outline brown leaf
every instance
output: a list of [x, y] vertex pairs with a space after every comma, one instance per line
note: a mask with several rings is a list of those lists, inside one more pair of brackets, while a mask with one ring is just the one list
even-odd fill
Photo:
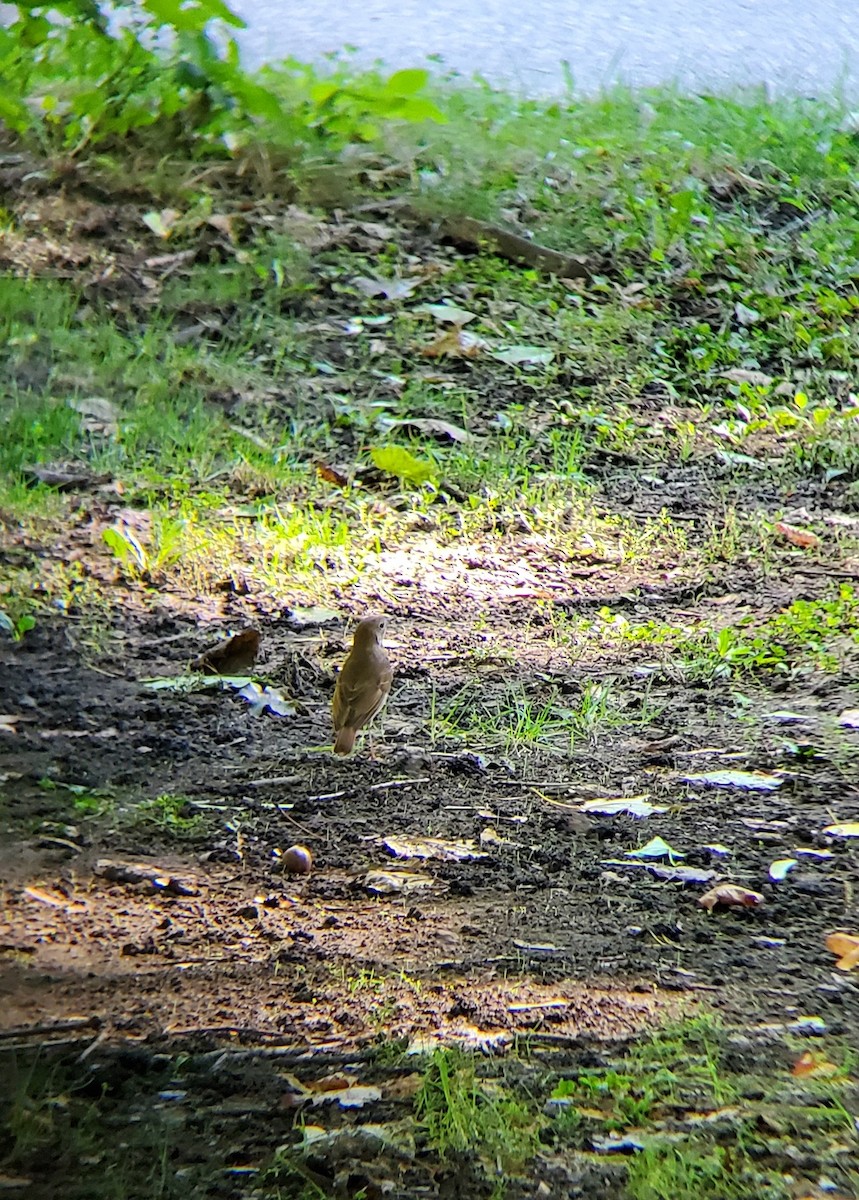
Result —
[[803, 549], [816, 547], [821, 543], [818, 536], [812, 532], [779, 521], [774, 527], [775, 531], [787, 539], [792, 544]]
[[839, 957], [839, 961], [835, 964], [837, 969], [844, 971], [850, 971], [859, 965], [859, 936], [851, 934], [839, 933], [832, 933], [826, 939], [826, 948]]
[[795, 1062], [791, 1072], [794, 1077], [827, 1077], [836, 1074], [839, 1069], [837, 1065], [809, 1051], [805, 1051]]
[[255, 662], [260, 648], [260, 632], [253, 628], [248, 628], [218, 644], [193, 661], [191, 665], [192, 669], [208, 675], [239, 675], [251, 668]]
[[474, 358], [480, 355], [486, 346], [485, 341], [475, 335], [469, 333], [459, 326], [454, 327], [440, 334], [431, 342], [421, 348], [420, 352], [423, 357], [436, 358], [446, 356], [464, 358]]
[[317, 463], [316, 468], [317, 474], [320, 479], [339, 487], [344, 488], [348, 485], [348, 478], [337, 469], [325, 463]]
[[716, 905], [746, 907], [755, 907], [764, 904], [764, 895], [735, 884], [721, 884], [714, 887], [698, 899], [698, 904], [711, 912]]

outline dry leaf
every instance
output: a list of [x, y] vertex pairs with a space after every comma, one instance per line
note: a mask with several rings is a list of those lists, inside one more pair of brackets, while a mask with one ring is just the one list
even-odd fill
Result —
[[775, 531], [787, 539], [791, 544], [804, 549], [816, 547], [821, 543], [818, 536], [810, 531], [793, 526], [783, 522], [777, 522], [774, 527]]
[[435, 886], [435, 880], [430, 876], [414, 872], [400, 872], [376, 870], [368, 871], [363, 880], [363, 885], [371, 893], [381, 895], [388, 895], [400, 893], [407, 895], [411, 893], [430, 889]]
[[843, 823], [838, 823], [824, 827], [822, 832], [831, 836], [848, 838], [859, 837], [859, 822], [847, 822]]
[[260, 632], [253, 628], [248, 628], [219, 643], [192, 662], [191, 669], [199, 671], [207, 675], [220, 675], [233, 676], [240, 675], [251, 668], [256, 660], [260, 645]]
[[348, 486], [348, 477], [335, 468], [325, 463], [316, 463], [316, 470], [318, 477], [322, 480], [342, 488]]
[[477, 358], [486, 347], [486, 342], [475, 335], [469, 334], [459, 326], [455, 327], [439, 335], [431, 342], [420, 349], [421, 356], [435, 358], [446, 356], [462, 358]]
[[839, 1069], [837, 1065], [824, 1059], [810, 1051], [805, 1051], [795, 1062], [791, 1072], [794, 1077], [802, 1078], [815, 1077], [829, 1077], [837, 1073]]
[[357, 289], [364, 295], [371, 298], [377, 296], [395, 300], [408, 298], [421, 284], [423, 280], [419, 277], [395, 279], [388, 279], [359, 276], [354, 279], [354, 283]]
[[438, 838], [419, 838], [387, 837], [380, 840], [381, 844], [398, 858], [438, 859], [444, 861], [458, 861], [483, 858], [488, 856], [479, 850], [472, 838], [455, 841]]
[[762, 772], [753, 772], [722, 770], [718, 770], [702, 775], [692, 775], [682, 777], [686, 782], [695, 785], [699, 785], [719, 787], [734, 787], [746, 790], [772, 791], [783, 785], [784, 780], [780, 777]]
[[859, 965], [859, 936], [851, 934], [839, 933], [832, 933], [826, 939], [826, 948], [839, 957], [839, 961], [835, 964], [838, 970], [849, 971]]
[[698, 904], [711, 912], [716, 905], [744, 907], [757, 907], [764, 903], [764, 895], [734, 884], [720, 884], [710, 890], [698, 899]]

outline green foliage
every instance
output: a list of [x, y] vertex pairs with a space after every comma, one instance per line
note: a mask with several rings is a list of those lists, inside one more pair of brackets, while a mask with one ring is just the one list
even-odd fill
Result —
[[13, 638], [16, 642], [21, 640], [25, 634], [35, 627], [36, 621], [34, 616], [29, 613], [23, 613], [17, 616], [12, 616], [5, 611], [0, 610], [0, 631], [4, 631]]
[[520, 1166], [536, 1151], [536, 1119], [526, 1104], [504, 1087], [478, 1079], [474, 1059], [461, 1051], [438, 1049], [431, 1057], [415, 1100], [415, 1112], [425, 1128], [428, 1142], [443, 1157], [459, 1154], [478, 1154], [493, 1170], [499, 1162], [506, 1172]]
[[162, 794], [152, 799], [138, 804], [129, 814], [127, 825], [134, 828], [158, 833], [159, 835], [179, 839], [192, 838], [202, 831], [203, 821], [201, 814], [193, 811], [191, 802], [188, 797], [182, 795]]
[[774, 1172], [767, 1181], [741, 1151], [715, 1146], [680, 1147], [666, 1143], [647, 1146], [631, 1160], [626, 1193], [630, 1200], [785, 1200], [788, 1192]]
[[419, 69], [403, 69], [386, 78], [375, 71], [356, 72], [344, 63], [333, 63], [330, 71], [322, 76], [314, 66], [288, 59], [278, 68], [267, 68], [262, 75], [273, 92], [282, 96], [294, 120], [333, 144], [376, 139], [380, 134], [382, 123], [394, 120], [420, 124], [428, 120], [443, 124], [446, 118], [440, 108], [423, 94], [429, 83], [429, 72]]
[[404, 447], [394, 445], [371, 449], [371, 456], [373, 463], [379, 470], [397, 477], [406, 482], [418, 485], [428, 482], [435, 477], [435, 465], [426, 460], [418, 458]]
[[282, 143], [322, 136], [339, 144], [376, 137], [384, 121], [420, 122], [445, 119], [439, 109], [423, 96], [429, 76], [422, 70], [401, 70], [386, 78], [369, 72], [360, 82], [336, 73], [326, 78], [310, 66], [291, 61], [279, 75], [270, 69], [260, 78], [243, 69], [237, 43], [229, 32], [246, 24], [221, 0], [147, 0], [121, 9], [121, 20], [109, 22], [93, 0], [61, 0], [57, 3], [17, 3], [15, 19], [0, 29], [0, 119], [18, 135], [37, 138], [45, 150], [60, 151], [74, 158], [87, 148], [121, 139], [159, 123], [169, 122], [175, 135], [224, 154], [257, 137]]

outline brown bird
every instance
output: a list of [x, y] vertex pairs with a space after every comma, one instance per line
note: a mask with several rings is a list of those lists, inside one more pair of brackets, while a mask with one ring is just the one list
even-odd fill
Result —
[[382, 645], [386, 619], [385, 615], [373, 614], [361, 620], [355, 630], [352, 647], [338, 676], [332, 706], [332, 715], [335, 733], [334, 753], [347, 756], [353, 749], [357, 733], [381, 711], [387, 701], [393, 677], [392, 668]]

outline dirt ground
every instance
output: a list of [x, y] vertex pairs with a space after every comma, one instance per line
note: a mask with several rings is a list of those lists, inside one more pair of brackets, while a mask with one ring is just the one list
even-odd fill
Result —
[[[681, 995], [770, 1021], [817, 1014], [836, 1027], [857, 1019], [857, 992], [823, 945], [826, 934], [849, 923], [855, 911], [855, 856], [848, 841], [827, 838], [822, 827], [859, 816], [859, 795], [848, 772], [857, 733], [824, 724], [849, 705], [852, 690], [825, 677], [747, 696], [750, 716], [791, 711], [821, 747], [785, 758], [785, 728], [776, 718], [758, 725], [754, 746], [738, 750], [737, 717], [721, 690], [648, 683], [631, 664], [614, 676], [631, 709], [645, 686], [659, 719], [643, 728], [601, 731], [562, 759], [547, 753], [504, 755], [499, 747], [430, 748], [428, 708], [464, 686], [463, 653], [479, 637], [487, 647], [476, 685], [484, 696], [520, 680], [539, 698], [551, 687], [576, 696], [594, 669], [541, 640], [532, 601], [503, 599], [518, 547], [511, 541], [510, 560], [476, 568], [499, 598], [426, 595], [409, 580], [384, 572], [366, 605], [390, 611], [396, 682], [383, 737], [353, 759], [340, 761], [325, 750], [333, 667], [345, 647], [339, 628], [292, 631], [290, 613], [260, 615], [250, 597], [228, 596], [201, 633], [182, 596], [131, 594], [107, 666], [87, 666], [70, 623], [42, 621], [19, 645], [3, 645], [3, 711], [15, 715], [17, 732], [1, 742], [9, 827], [4, 847], [4, 1027], [85, 1015], [139, 1036], [210, 1027], [289, 1034], [299, 1045], [360, 1043], [379, 1034], [349, 980], [360, 970], [403, 975], [384, 984], [396, 1008], [390, 1036], [448, 1030], [463, 1020], [490, 1034], [528, 1029], [617, 1034]], [[257, 716], [230, 692], [183, 695], [147, 691], [140, 680], [169, 674], [205, 647], [213, 630], [255, 624], [264, 635], [259, 674], [298, 704], [296, 717]], [[182, 794], [207, 823], [182, 846], [155, 826], [88, 833], [88, 821], [69, 826], [67, 790], [45, 790], [44, 780], [91, 789], [110, 788], [123, 798]], [[661, 880], [623, 856], [657, 833], [686, 855], [682, 862], [763, 893], [762, 906], [707, 913], [695, 903], [705, 887]], [[382, 838], [469, 839], [473, 858], [417, 862], [428, 887], [405, 895], [368, 895], [367, 872], [397, 867]], [[623, 611], [632, 582], [615, 568], [572, 580], [554, 602], [579, 612], [608, 601]], [[189, 881], [189, 895], [107, 880], [94, 871], [103, 858], [146, 862]], [[729, 767], [785, 774], [775, 793], [691, 785], [684, 777]], [[667, 810], [646, 818], [583, 814], [583, 800], [644, 795]], [[315, 867], [308, 877], [283, 875], [277, 855], [295, 841], [311, 848]], [[829, 850], [830, 858], [807, 857], [780, 883], [769, 881], [767, 868], [799, 847]], [[721, 584], [733, 605], [773, 605], [773, 595], [752, 596], [748, 576]], [[796, 573], [777, 602], [821, 589], [821, 578]], [[647, 600], [669, 619], [678, 606], [669, 584]], [[569, 998], [563, 1006], [516, 1008], [550, 994]], [[488, 629], [475, 636], [474, 621], [488, 602]], [[433, 983], [416, 1003], [411, 977]], [[515, 663], [492, 657], [513, 646]]]

